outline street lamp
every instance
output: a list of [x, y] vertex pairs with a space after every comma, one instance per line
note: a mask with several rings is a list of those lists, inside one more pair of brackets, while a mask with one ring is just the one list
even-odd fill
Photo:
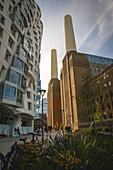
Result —
[[43, 97], [46, 91], [47, 90], [40, 90], [40, 94], [42, 95], [42, 143], [44, 140], [44, 135], [43, 122]]

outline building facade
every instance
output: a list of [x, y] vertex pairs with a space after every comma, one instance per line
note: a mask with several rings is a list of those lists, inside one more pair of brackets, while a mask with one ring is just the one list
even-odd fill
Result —
[[[75, 51], [69, 51], [65, 56], [62, 63], [62, 66], [60, 78], [61, 99], [61, 109], [64, 110], [63, 113], [63, 121], [64, 127], [70, 127], [75, 130], [79, 128], [80, 127], [89, 127], [92, 120], [92, 116], [88, 114], [87, 104], [80, 102], [77, 100], [80, 96], [81, 94], [83, 75], [91, 68], [94, 76], [97, 81], [102, 83], [105, 88], [104, 94], [100, 94], [99, 98], [104, 101], [106, 95], [108, 97], [108, 101], [105, 105], [105, 106], [101, 103], [100, 107], [103, 117], [106, 119], [112, 118], [113, 113], [112, 100], [112, 84], [111, 86], [113, 79], [112, 73], [113, 63], [113, 59], [86, 54], [82, 54]], [[105, 78], [104, 74], [108, 76]], [[108, 75], [107, 71], [108, 72], [110, 73]], [[106, 112], [104, 114], [103, 110], [104, 111]], [[105, 111], [109, 109], [109, 111]], [[104, 82], [107, 81], [106, 83]]]
[[62, 123], [61, 107], [60, 87], [60, 80], [56, 79], [58, 78], [53, 78], [49, 83], [48, 87], [47, 100], [47, 125], [53, 127], [53, 128], [58, 129], [59, 128], [61, 123]]
[[37, 90], [37, 86], [40, 60], [39, 56], [40, 52], [42, 35], [43, 31], [43, 25], [41, 19], [40, 21], [41, 16], [41, 12], [39, 7], [34, 0], [2, 0], [0, 3], [0, 129], [0, 133], [3, 133], [9, 136], [13, 135], [15, 126], [20, 128], [20, 133], [23, 134], [33, 131], [33, 120], [35, 113], [36, 98]]

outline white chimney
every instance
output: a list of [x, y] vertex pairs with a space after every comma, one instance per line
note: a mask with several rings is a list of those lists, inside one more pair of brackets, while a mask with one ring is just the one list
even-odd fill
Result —
[[66, 53], [69, 51], [77, 51], [76, 46], [74, 34], [72, 22], [72, 19], [70, 15], [66, 15], [64, 18], [64, 22], [65, 34], [65, 41], [66, 49]]
[[57, 60], [57, 53], [56, 49], [52, 49], [51, 52], [51, 79], [54, 78], [58, 78], [58, 73]]

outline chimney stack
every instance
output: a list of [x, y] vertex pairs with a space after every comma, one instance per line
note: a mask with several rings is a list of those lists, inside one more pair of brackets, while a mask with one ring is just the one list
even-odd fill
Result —
[[51, 80], [53, 78], [57, 78], [58, 80], [58, 73], [57, 60], [57, 53], [56, 49], [52, 49], [51, 52]]
[[66, 53], [69, 51], [77, 51], [76, 48], [76, 46], [74, 34], [72, 22], [72, 19], [70, 15], [66, 15], [64, 18], [64, 22], [65, 34], [65, 41], [66, 49]]

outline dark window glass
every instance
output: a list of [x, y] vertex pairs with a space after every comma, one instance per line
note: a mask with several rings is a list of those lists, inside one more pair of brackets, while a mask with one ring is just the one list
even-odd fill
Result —
[[94, 78], [96, 75], [95, 66], [92, 66], [92, 71], [93, 69]]
[[23, 62], [19, 59], [15, 57], [14, 62], [14, 67], [17, 68], [22, 71], [23, 69]]
[[23, 94], [19, 89], [17, 92], [17, 102], [21, 103], [22, 105], [23, 99]]
[[29, 101], [28, 104], [28, 110], [32, 110], [32, 105]]
[[0, 3], [0, 10], [3, 11], [3, 7]]
[[111, 86], [111, 81], [108, 81], [108, 85]]
[[0, 23], [4, 25], [5, 23], [5, 19], [0, 13]]
[[11, 32], [14, 37], [15, 37], [16, 33], [16, 32], [13, 26], [11, 26]]
[[97, 75], [100, 73], [99, 68], [100, 67], [96, 66]]
[[31, 92], [27, 91], [27, 98], [29, 98], [30, 100], [31, 96]]
[[102, 104], [102, 109], [104, 112], [104, 106]]
[[7, 49], [6, 54], [4, 59], [8, 62], [10, 59], [11, 54], [10, 54], [8, 50]]
[[9, 36], [8, 46], [9, 44], [10, 48], [14, 49], [13, 48], [14, 42], [13, 41]]
[[3, 30], [0, 26], [0, 38], [2, 38], [3, 34]]
[[100, 99], [101, 102], [103, 99], [101, 94]]
[[16, 72], [12, 70], [11, 73], [10, 77], [10, 81], [15, 84], [20, 85], [20, 74], [19, 74]]
[[4, 97], [10, 100], [15, 100], [16, 89], [15, 88], [8, 85], [5, 85], [5, 88]]
[[107, 106], [108, 104], [108, 109], [110, 109], [110, 104], [108, 102]]
[[106, 115], [103, 115], [103, 118], [106, 119]]
[[108, 93], [106, 93], [106, 98], [108, 98]]
[[22, 88], [24, 88], [25, 90], [26, 86], [26, 80], [24, 76], [22, 76], [22, 85], [21, 83]]
[[97, 96], [97, 102], [99, 102], [99, 98]]
[[109, 117], [112, 118], [112, 113], [109, 113]]
[[28, 75], [28, 67], [25, 63], [24, 70], [25, 74]]
[[110, 97], [113, 97], [113, 92], [111, 90], [110, 93]]
[[102, 67], [102, 71], [104, 71], [104, 67]]

